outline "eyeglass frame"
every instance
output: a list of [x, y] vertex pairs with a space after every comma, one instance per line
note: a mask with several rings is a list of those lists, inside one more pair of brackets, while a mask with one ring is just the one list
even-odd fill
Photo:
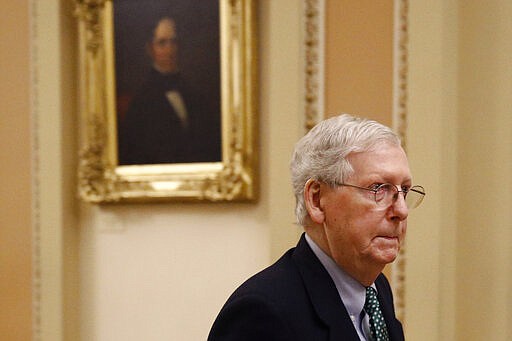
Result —
[[[421, 195], [421, 197], [415, 205], [411, 207], [407, 206], [408, 209], [413, 209], [418, 207], [422, 202], [426, 194], [424, 187], [420, 185], [416, 185], [412, 186], [408, 189], [405, 192], [403, 188], [399, 190], [397, 185], [394, 185], [390, 183], [383, 183], [379, 185], [375, 188], [371, 188], [363, 187], [351, 184], [343, 183], [335, 183], [336, 186], [344, 186], [369, 191], [374, 193], [374, 199], [376, 206], [383, 207], [387, 208], [395, 204], [398, 199], [399, 193], [403, 193], [404, 200], [407, 205], [407, 195], [412, 189], [412, 191]], [[378, 190], [384, 186], [391, 186], [396, 190], [396, 194], [393, 195], [391, 203], [386, 206], [381, 206], [377, 200], [377, 194]]]

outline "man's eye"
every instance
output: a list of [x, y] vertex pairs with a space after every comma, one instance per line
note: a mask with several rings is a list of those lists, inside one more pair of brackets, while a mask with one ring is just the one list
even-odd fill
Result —
[[374, 191], [381, 190], [383, 189], [383, 184], [381, 183], [377, 183], [373, 184], [368, 188]]

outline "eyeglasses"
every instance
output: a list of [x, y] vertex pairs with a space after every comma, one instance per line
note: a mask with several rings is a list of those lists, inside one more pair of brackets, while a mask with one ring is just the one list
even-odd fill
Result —
[[341, 183], [335, 185], [342, 186], [351, 187], [372, 192], [373, 192], [374, 196], [375, 203], [380, 207], [386, 208], [391, 206], [397, 201], [399, 193], [403, 194], [408, 209], [413, 209], [419, 206], [422, 202], [426, 193], [423, 187], [418, 185], [407, 188], [402, 188], [400, 191], [395, 185], [387, 183], [381, 184], [373, 188], [367, 188], [349, 184]]

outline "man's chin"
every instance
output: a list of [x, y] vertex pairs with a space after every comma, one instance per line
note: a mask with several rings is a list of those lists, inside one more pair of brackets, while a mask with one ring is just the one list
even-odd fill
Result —
[[177, 67], [172, 63], [163, 63], [159, 64], [155, 64], [157, 69], [162, 73], [168, 74], [177, 72]]
[[380, 251], [376, 258], [378, 259], [381, 264], [385, 265], [391, 263], [397, 259], [399, 252], [399, 248], [390, 248], [385, 250], [380, 250]]

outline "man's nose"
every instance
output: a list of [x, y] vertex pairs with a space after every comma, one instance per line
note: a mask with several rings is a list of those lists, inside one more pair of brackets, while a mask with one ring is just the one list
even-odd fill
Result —
[[396, 195], [396, 199], [391, 207], [392, 208], [393, 218], [399, 219], [400, 220], [404, 220], [407, 218], [409, 209], [405, 200], [405, 195], [403, 191], [399, 191]]

